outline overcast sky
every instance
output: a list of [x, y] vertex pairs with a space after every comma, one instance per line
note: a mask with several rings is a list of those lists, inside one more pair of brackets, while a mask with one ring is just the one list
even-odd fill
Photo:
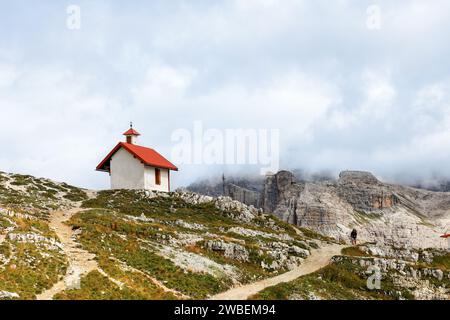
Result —
[[[28, 1], [2, 2], [0, 13], [0, 170], [42, 176], [90, 188], [108, 188], [108, 175], [93, 171], [96, 165], [121, 138], [131, 119], [142, 134], [140, 144], [152, 147], [170, 158], [172, 146], [171, 135], [178, 128], [192, 129], [194, 121], [201, 120], [204, 128], [280, 129], [280, 167], [338, 171], [345, 169], [368, 170], [387, 180], [425, 178], [436, 176], [450, 177], [450, 4], [449, 0], [419, 1], [345, 1], [258, 0], [198, 1]], [[173, 175], [175, 186], [184, 185], [203, 175], [237, 171], [238, 167], [180, 165], [180, 172]], [[67, 5], [76, 4], [81, 8], [81, 29], [67, 28]], [[368, 24], [368, 7], [376, 4], [381, 12], [380, 24]]]

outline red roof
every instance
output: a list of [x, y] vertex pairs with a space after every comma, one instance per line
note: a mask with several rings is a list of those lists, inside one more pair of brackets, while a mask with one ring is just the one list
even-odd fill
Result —
[[178, 168], [156, 151], [152, 149], [136, 145], [123, 142], [119, 142], [114, 148], [96, 168], [97, 171], [103, 171], [110, 172], [110, 161], [112, 156], [121, 148], [123, 148], [129, 152], [138, 159], [146, 165], [161, 168], [178, 171]]
[[132, 128], [131, 128], [129, 129], [124, 133], [122, 134], [125, 135], [134, 135], [138, 136], [141, 134]]
[[445, 234], [440, 237], [444, 238], [450, 238], [450, 234]]

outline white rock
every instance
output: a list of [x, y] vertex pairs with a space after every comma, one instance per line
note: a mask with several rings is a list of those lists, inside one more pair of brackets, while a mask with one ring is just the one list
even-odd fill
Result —
[[0, 299], [9, 299], [20, 298], [20, 297], [17, 293], [5, 291], [0, 291]]

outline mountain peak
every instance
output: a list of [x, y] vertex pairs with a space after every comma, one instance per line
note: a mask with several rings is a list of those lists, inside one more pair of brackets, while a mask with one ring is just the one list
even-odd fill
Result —
[[372, 173], [365, 171], [352, 171], [348, 170], [346, 171], [342, 171], [339, 175], [339, 181], [342, 182], [349, 182], [351, 181], [356, 182], [360, 182], [370, 184], [374, 184], [379, 183], [379, 181]]

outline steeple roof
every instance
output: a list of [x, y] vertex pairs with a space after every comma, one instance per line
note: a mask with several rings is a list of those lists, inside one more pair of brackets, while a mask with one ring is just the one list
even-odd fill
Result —
[[127, 131], [122, 134], [126, 136], [133, 135], [138, 136], [141, 134], [135, 130], [131, 127], [131, 128], [127, 130]]

